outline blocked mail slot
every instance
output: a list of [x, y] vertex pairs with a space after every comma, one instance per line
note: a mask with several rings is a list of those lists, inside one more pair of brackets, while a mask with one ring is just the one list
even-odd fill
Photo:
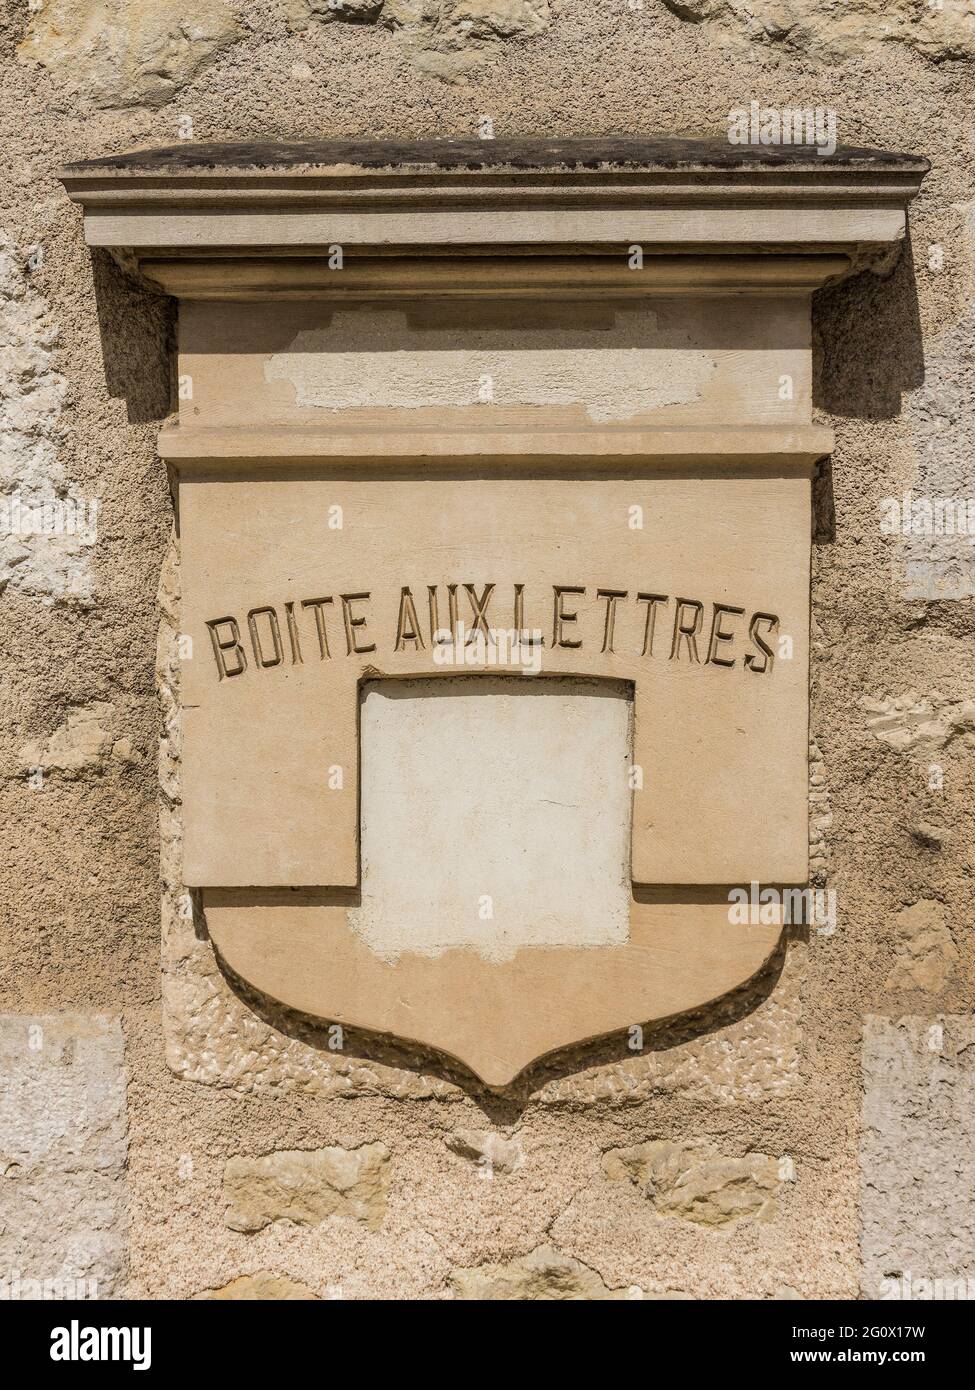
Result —
[[181, 578], [184, 882], [202, 891], [207, 931], [224, 967], [262, 993], [313, 1019], [395, 1035], [447, 1053], [498, 1087], [545, 1052], [699, 1006], [748, 980], [776, 951], [782, 924], [731, 921], [728, 889], [741, 884], [804, 885], [807, 873], [807, 715], [811, 477], [833, 440], [811, 417], [810, 302], [818, 286], [891, 257], [924, 167], [903, 156], [627, 141], [183, 147], [92, 161], [65, 171], [66, 186], [85, 207], [88, 240], [179, 301], [179, 409], [159, 438], [178, 485]]

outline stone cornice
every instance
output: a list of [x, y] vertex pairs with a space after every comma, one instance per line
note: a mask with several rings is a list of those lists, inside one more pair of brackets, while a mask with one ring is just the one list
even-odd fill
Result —
[[[518, 252], [541, 256], [618, 255], [632, 243], [655, 255], [743, 254], [742, 272], [751, 274], [748, 252], [845, 256], [849, 271], [903, 238], [906, 206], [930, 166], [922, 157], [840, 147], [826, 158], [813, 147], [734, 146], [720, 141], [613, 139], [573, 140], [261, 143], [171, 146], [71, 164], [61, 174], [70, 196], [84, 206], [87, 241], [142, 263], [198, 259], [214, 252], [292, 258], [300, 249], [318, 256], [335, 243], [355, 254]], [[173, 293], [194, 293], [191, 272], [174, 279]], [[154, 266], [164, 288], [169, 273]], [[820, 282], [836, 273], [823, 265]], [[290, 288], [303, 295], [310, 287], [299, 283]], [[233, 278], [223, 265], [223, 285]], [[253, 264], [242, 271], [252, 281]]]
[[[162, 429], [159, 450], [181, 476], [231, 473], [254, 466], [343, 468], [370, 462], [392, 476], [412, 467], [512, 474], [529, 458], [542, 473], [687, 468], [744, 474], [751, 466], [805, 472], [832, 447], [831, 432], [811, 423], [807, 401], [809, 301], [813, 291], [864, 267], [888, 264], [906, 233], [906, 210], [929, 166], [922, 157], [840, 147], [826, 157], [811, 146], [735, 146], [723, 141], [588, 139], [182, 144], [70, 164], [61, 175], [70, 196], [84, 207], [86, 242], [106, 249], [146, 284], [185, 302], [184, 323], [198, 310], [181, 348], [185, 372], [205, 375], [215, 347], [202, 324], [239, 311], [249, 349], [234, 341], [234, 352], [262, 354], [246, 305], [271, 302], [268, 312], [299, 315], [305, 302], [328, 301], [337, 313], [382, 312], [453, 314], [458, 325], [492, 311], [492, 301], [536, 302], [565, 323], [585, 324], [606, 300], [622, 315], [640, 311], [640, 299], [682, 300], [689, 338], [662, 339], [650, 373], [673, 370], [690, 338], [706, 349], [710, 323], [742, 324], [741, 346], [799, 352], [780, 371], [798, 372], [801, 408], [780, 410], [732, 356], [721, 359], [734, 384], [713, 389], [682, 419], [629, 418], [605, 429], [578, 406], [529, 410], [524, 416], [480, 404], [415, 412], [394, 407], [300, 411], [286, 420], [260, 372], [229, 418], [195, 401]], [[744, 331], [744, 324], [778, 323], [765, 343]]]
[[634, 274], [621, 247], [612, 253], [605, 248], [581, 248], [569, 255], [566, 247], [536, 248], [531, 255], [497, 249], [492, 253], [466, 254], [443, 247], [420, 255], [413, 251], [364, 254], [346, 246], [341, 275], [330, 267], [327, 254], [287, 254], [282, 247], [270, 252], [168, 250], [147, 252], [137, 258], [138, 271], [148, 282], [181, 299], [248, 300], [327, 298], [339, 302], [435, 299], [523, 299], [555, 297], [562, 301], [639, 299], [651, 295], [781, 294], [785, 292], [809, 292], [851, 273], [855, 253], [778, 255], [725, 252], [650, 253], [642, 274]]
[[826, 157], [813, 145], [736, 145], [718, 138], [614, 136], [582, 136], [553, 139], [537, 137], [495, 139], [435, 138], [410, 141], [374, 140], [184, 142], [72, 163], [66, 167], [70, 174], [189, 174], [222, 178], [232, 172], [246, 177], [287, 172], [343, 175], [356, 172], [417, 175], [422, 173], [475, 175], [494, 173], [562, 172], [587, 179], [617, 170], [642, 175], [684, 175], [696, 172], [711, 176], [715, 171], [784, 173], [839, 165], [851, 172], [873, 176], [923, 176], [931, 166], [923, 156], [840, 145]]

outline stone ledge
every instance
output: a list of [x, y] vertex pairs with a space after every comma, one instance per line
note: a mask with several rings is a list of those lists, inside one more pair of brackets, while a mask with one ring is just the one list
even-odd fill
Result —
[[[282, 169], [342, 173], [358, 170], [384, 170], [415, 174], [421, 171], [544, 170], [589, 172], [622, 169], [642, 173], [743, 172], [824, 169], [824, 159], [813, 145], [734, 145], [724, 139], [646, 138], [634, 136], [576, 137], [554, 140], [536, 138], [343, 141], [259, 141], [182, 143], [70, 163], [64, 170], [65, 177], [101, 173], [127, 176], [141, 172], [170, 173], [211, 171], [216, 174]], [[840, 145], [828, 159], [830, 167], [876, 175], [924, 176], [931, 164], [922, 156]]]
[[930, 165], [920, 157], [841, 147], [825, 158], [812, 146], [735, 146], [722, 142], [632, 138], [492, 141], [241, 143], [168, 146], [71, 164], [60, 175], [70, 196], [85, 206], [86, 240], [120, 254], [230, 248], [287, 255], [302, 246], [327, 259], [329, 246], [393, 249], [447, 247], [462, 255], [477, 247], [519, 246], [578, 255], [609, 246], [624, 256], [632, 243], [647, 249], [814, 251], [870, 258], [904, 237], [907, 207]]
[[157, 449], [162, 458], [178, 462], [182, 474], [192, 471], [195, 462], [203, 472], [223, 472], [237, 461], [258, 461], [270, 466], [291, 460], [336, 466], [366, 459], [380, 475], [429, 465], [506, 472], [573, 469], [643, 473], [693, 466], [698, 476], [705, 472], [806, 471], [833, 449], [833, 431], [817, 424], [792, 428], [660, 429], [618, 428], [586, 430], [570, 420], [560, 429], [411, 429], [378, 425], [373, 431], [332, 428], [225, 428], [188, 426], [172, 421], [161, 430]]

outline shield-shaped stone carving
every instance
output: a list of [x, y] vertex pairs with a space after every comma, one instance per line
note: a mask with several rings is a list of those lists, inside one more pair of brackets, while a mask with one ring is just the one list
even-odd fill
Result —
[[150, 152], [74, 166], [64, 180], [85, 206], [88, 237], [180, 301], [179, 410], [159, 444], [178, 482], [182, 585], [184, 882], [202, 892], [208, 933], [224, 965], [252, 988], [314, 1019], [393, 1035], [445, 1052], [497, 1087], [547, 1052], [699, 1007], [748, 981], [773, 955], [783, 926], [775, 910], [741, 922], [728, 903], [735, 885], [804, 885], [807, 872], [807, 707], [811, 479], [832, 438], [811, 420], [810, 302], [813, 289], [884, 253], [904, 234], [904, 207], [924, 171], [921, 162], [851, 150], [818, 162], [814, 152], [620, 142], [227, 148]]

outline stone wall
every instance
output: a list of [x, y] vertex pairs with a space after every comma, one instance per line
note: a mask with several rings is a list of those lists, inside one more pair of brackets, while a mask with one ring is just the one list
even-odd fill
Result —
[[[899, 0], [465, 0], [259, 0], [47, 0], [9, 7], [0, 23], [8, 177], [0, 183], [0, 495], [28, 507], [56, 497], [83, 522], [68, 534], [0, 534], [0, 835], [0, 1042], [9, 1102], [0, 1102], [0, 1279], [96, 1281], [101, 1296], [392, 1298], [855, 1297], [892, 1279], [972, 1279], [967, 1040], [974, 997], [975, 668], [971, 598], [923, 592], [927, 564], [972, 576], [967, 538], [888, 535], [880, 525], [884, 498], [974, 496], [975, 194], [972, 189], [974, 4]], [[353, 1038], [331, 1053], [307, 1020], [267, 1012], [215, 967], [197, 906], [179, 883], [178, 723], [173, 635], [179, 631], [171, 497], [153, 439], [171, 404], [172, 309], [84, 247], [79, 215], [55, 179], [61, 162], [178, 140], [633, 132], [723, 135], [729, 110], [755, 99], [766, 105], [834, 108], [842, 142], [925, 153], [934, 165], [912, 210], [912, 238], [895, 266], [820, 292], [815, 303], [816, 406], [837, 432], [837, 450], [817, 489], [810, 793], [814, 881], [837, 892], [837, 929], [794, 932], [766, 974], [706, 1013], [659, 1029], [635, 1055], [616, 1039], [547, 1061], [501, 1095], [476, 1090], [427, 1058]]]

